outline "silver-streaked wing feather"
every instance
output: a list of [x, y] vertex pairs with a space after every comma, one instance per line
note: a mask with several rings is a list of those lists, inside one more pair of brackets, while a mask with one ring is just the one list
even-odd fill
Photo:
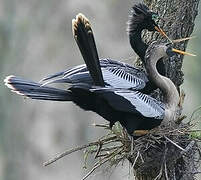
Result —
[[131, 89], [129, 88], [136, 89], [142, 89], [144, 88], [146, 84], [145, 81], [125, 71], [124, 69], [120, 68], [102, 68], [103, 77], [106, 84], [107, 84], [113, 87], [118, 88], [122, 88]]
[[[125, 63], [123, 63], [109, 59], [101, 59], [100, 62], [101, 68], [106, 86], [109, 86], [117, 88], [136, 89], [143, 89], [148, 81], [146, 74], [139, 69], [131, 66]], [[93, 83], [92, 79], [87, 69], [85, 64], [81, 64], [83, 65], [80, 65], [62, 72], [51, 75], [46, 78], [45, 78], [41, 81], [43, 81], [45, 85], [55, 83], [88, 83], [92, 85]]]
[[112, 107], [117, 110], [127, 112], [140, 114], [145, 117], [159, 119], [163, 119], [165, 114], [165, 106], [162, 102], [158, 101], [150, 96], [149, 96], [138, 91], [135, 91], [123, 89], [116, 89], [95, 87], [90, 91], [97, 93], [98, 93], [103, 96]]
[[165, 114], [165, 106], [162, 102], [158, 101], [150, 96], [147, 95], [137, 91], [132, 91], [121, 90], [117, 91], [114, 91], [114, 93], [121, 96], [129, 101], [136, 109], [139, 112], [144, 116], [147, 117], [152, 117], [158, 119], [163, 119]]
[[86, 65], [85, 64], [81, 64], [81, 65], [76, 66], [72, 68], [66, 69], [68, 70], [63, 71], [50, 75], [46, 77], [39, 81], [42, 81], [40, 82], [51, 80], [51, 81], [56, 78], [64, 78], [72, 75], [75, 74], [85, 71], [87, 71]]

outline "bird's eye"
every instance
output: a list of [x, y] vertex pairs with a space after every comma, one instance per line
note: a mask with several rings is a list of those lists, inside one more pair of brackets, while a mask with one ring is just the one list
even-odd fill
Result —
[[173, 49], [170, 45], [169, 48], [167, 45], [166, 54], [170, 57], [171, 57], [176, 54], [173, 52]]
[[159, 16], [156, 14], [152, 14], [152, 20], [154, 20], [154, 21], [159, 19]]

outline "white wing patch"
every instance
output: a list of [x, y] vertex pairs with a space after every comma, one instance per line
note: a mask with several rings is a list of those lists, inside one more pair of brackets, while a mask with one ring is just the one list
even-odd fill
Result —
[[142, 80], [128, 73], [126, 73], [123, 69], [115, 68], [117, 69], [111, 68], [101, 68], [102, 70], [104, 81], [111, 86], [115, 87], [116, 88], [134, 88], [141, 89], [145, 87], [145, 82]]
[[114, 93], [123, 97], [129, 101], [136, 109], [136, 110], [144, 116], [147, 117], [152, 117], [158, 119], [162, 119], [164, 116], [165, 111], [164, 106], [164, 104], [149, 96], [137, 91], [123, 91], [119, 90], [121, 91], [114, 91]]

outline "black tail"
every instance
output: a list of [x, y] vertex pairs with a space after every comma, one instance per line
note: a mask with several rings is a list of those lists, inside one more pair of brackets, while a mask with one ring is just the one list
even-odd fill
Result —
[[75, 19], [72, 20], [72, 24], [73, 34], [78, 46], [80, 50], [84, 60], [90, 73], [95, 85], [102, 86], [104, 86], [104, 82], [102, 73], [101, 69], [98, 55], [94, 38], [90, 23], [89, 22], [87, 18], [83, 15], [82, 14], [78, 14]]
[[61, 101], [71, 101], [72, 99], [71, 91], [63, 90], [56, 88], [45, 86], [41, 86], [42, 84], [23, 79], [19, 77], [13, 76], [12, 75], [7, 77], [6, 77], [4, 81], [6, 86], [12, 90], [14, 92], [20, 95], [34, 99], [44, 100]]

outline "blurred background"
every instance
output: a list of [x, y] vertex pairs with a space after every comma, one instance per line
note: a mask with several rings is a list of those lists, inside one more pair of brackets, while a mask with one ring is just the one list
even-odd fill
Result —
[[[106, 121], [94, 113], [89, 112], [85, 112], [71, 103], [52, 102], [46, 101], [24, 100], [23, 98], [12, 93], [4, 86], [3, 79], [8, 75], [13, 74], [37, 81], [45, 76], [83, 63], [83, 61], [81, 57], [72, 35], [71, 25], [71, 21], [77, 13], [81, 12], [88, 17], [93, 27], [100, 58], [108, 57], [130, 63], [135, 59], [134, 54], [129, 45], [126, 30], [126, 25], [129, 9], [132, 5], [134, 1], [110, 0], [97, 0], [92, 2], [91, 0], [61, 0], [57, 1], [53, 0], [0, 0], [0, 107], [0, 180], [52, 180], [81, 179], [90, 169], [92, 162], [89, 162], [87, 170], [83, 169], [83, 152], [75, 153], [59, 161], [48, 167], [43, 167], [42, 163], [57, 153], [72, 147], [88, 143], [105, 133], [102, 129], [92, 127], [93, 122], [100, 123], [105, 123]], [[200, 13], [197, 17], [193, 35], [198, 37], [189, 41], [188, 51], [198, 54], [195, 58], [189, 57], [185, 57], [183, 69], [185, 74], [185, 81], [183, 88], [186, 93], [184, 108], [184, 114], [190, 115], [194, 109], [201, 105], [201, 53], [200, 49], [201, 45], [201, 16]], [[117, 179], [115, 180], [129, 179], [129, 167], [126, 161], [124, 165], [108, 172], [103, 169], [96, 171], [95, 176], [92, 176], [88, 179]]]

